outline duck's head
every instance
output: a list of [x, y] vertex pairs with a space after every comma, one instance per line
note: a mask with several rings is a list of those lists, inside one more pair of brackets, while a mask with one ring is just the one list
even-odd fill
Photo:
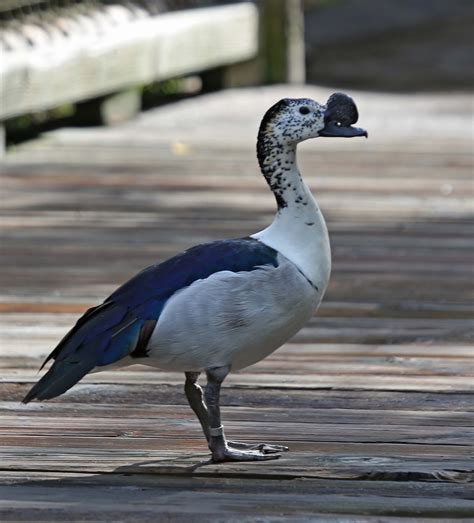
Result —
[[367, 136], [367, 130], [351, 126], [358, 121], [358, 109], [351, 97], [342, 93], [334, 93], [328, 100], [325, 106], [311, 99], [304, 98], [296, 99], [285, 98], [276, 103], [267, 111], [262, 120], [259, 131], [259, 143], [272, 136], [280, 144], [295, 144], [311, 138], [322, 137], [344, 137]]

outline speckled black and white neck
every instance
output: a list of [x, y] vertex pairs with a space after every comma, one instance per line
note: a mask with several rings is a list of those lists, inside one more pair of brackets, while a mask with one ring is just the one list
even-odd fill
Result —
[[313, 288], [319, 290], [323, 294], [329, 278], [331, 262], [329, 240], [324, 218], [314, 197], [302, 178], [296, 162], [296, 149], [299, 142], [318, 136], [325, 126], [325, 107], [310, 99], [283, 99], [270, 108], [264, 116], [258, 133], [257, 156], [261, 170], [277, 201], [278, 209], [272, 224], [252, 237], [273, 248], [291, 260], [311, 284]]
[[[308, 99], [283, 99], [269, 109], [262, 119], [258, 135], [257, 146], [257, 157], [261, 170], [275, 197], [279, 211], [287, 207], [297, 207], [307, 206], [310, 195], [302, 179], [296, 163], [296, 151], [297, 143], [305, 139], [307, 132], [324, 125], [324, 107]], [[294, 111], [304, 111], [300, 113]]]

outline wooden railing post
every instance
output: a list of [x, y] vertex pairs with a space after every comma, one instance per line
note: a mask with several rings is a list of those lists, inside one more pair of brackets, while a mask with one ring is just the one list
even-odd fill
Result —
[[74, 117], [76, 123], [88, 125], [113, 125], [130, 120], [136, 116], [141, 110], [141, 91], [137, 88], [119, 91], [115, 93], [76, 103], [76, 111]]
[[4, 157], [5, 156], [6, 148], [6, 134], [5, 127], [1, 121], [0, 122], [0, 159]]
[[260, 24], [261, 42], [260, 42], [265, 83], [305, 83], [305, 54], [303, 0], [260, 0]]

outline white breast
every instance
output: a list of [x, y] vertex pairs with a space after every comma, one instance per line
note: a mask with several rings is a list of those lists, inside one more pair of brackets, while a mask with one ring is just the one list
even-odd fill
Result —
[[319, 304], [323, 294], [315, 290], [297, 267], [283, 256], [278, 256], [279, 267], [265, 267], [248, 272], [234, 273], [227, 271], [217, 273], [204, 280], [199, 280], [171, 297], [161, 314], [150, 341], [150, 356], [144, 363], [171, 370], [198, 371], [211, 367], [230, 365], [234, 371], [259, 361], [278, 348], [296, 333], [310, 317]]
[[271, 225], [262, 231], [251, 236], [281, 253], [298, 267], [303, 273], [323, 295], [328, 285], [331, 269], [331, 252], [328, 232], [324, 218], [316, 202], [305, 185], [306, 205], [294, 205], [280, 210]]

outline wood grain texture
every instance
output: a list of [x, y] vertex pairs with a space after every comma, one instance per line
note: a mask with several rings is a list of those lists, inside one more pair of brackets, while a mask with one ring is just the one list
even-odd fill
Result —
[[[368, 141], [318, 141], [302, 146], [300, 166], [328, 218], [334, 261], [331, 283], [321, 309], [293, 340], [267, 359], [226, 379], [223, 394], [223, 417], [228, 436], [253, 443], [262, 439], [290, 445], [291, 451], [274, 463], [210, 465], [198, 422], [185, 402], [182, 375], [139, 366], [93, 374], [53, 402], [19, 405], [19, 401], [36, 379], [41, 361], [80, 315], [140, 269], [198, 242], [250, 234], [270, 221], [275, 204], [258, 174], [252, 145], [258, 118], [270, 101], [285, 96], [310, 96], [323, 101], [328, 93], [316, 88], [277, 87], [257, 90], [229, 91], [155, 110], [128, 124], [107, 129], [64, 129], [17, 148], [2, 165], [2, 261], [0, 305], [0, 516], [1, 520], [187, 521], [358, 521], [396, 522], [471, 521], [474, 513], [474, 374], [472, 281], [474, 274], [472, 156], [471, 145], [459, 136], [464, 98], [394, 96], [360, 93], [361, 126], [366, 118], [378, 132]], [[408, 126], [402, 110], [433, 128], [431, 141]], [[434, 126], [440, 102], [444, 106], [442, 134]], [[386, 132], [376, 115], [382, 106], [391, 128]]]

